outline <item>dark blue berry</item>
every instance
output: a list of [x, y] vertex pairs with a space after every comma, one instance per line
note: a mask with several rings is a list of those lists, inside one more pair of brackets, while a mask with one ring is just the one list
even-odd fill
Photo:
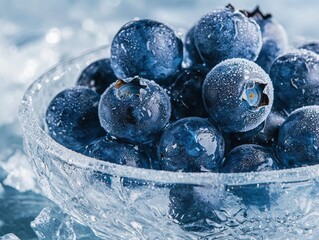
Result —
[[[184, 185], [180, 184], [175, 186], [170, 189], [169, 196], [170, 202], [169, 207], [169, 213], [171, 218], [188, 231], [194, 231], [199, 232], [207, 230], [210, 230], [214, 228], [214, 223], [221, 223], [221, 221], [216, 214], [215, 211], [220, 209], [222, 200], [225, 196], [224, 188], [220, 186], [216, 186], [212, 185], [208, 186], [200, 186]], [[213, 223], [210, 226], [209, 222]]]
[[[133, 167], [149, 169], [150, 167], [150, 162], [140, 153], [138, 148], [131, 145], [110, 140], [105, 137], [103, 137], [94, 141], [86, 147], [84, 154], [90, 157], [109, 162], [117, 164], [129, 166]], [[94, 178], [105, 183], [109, 186], [111, 182], [112, 177], [107, 174], [99, 172], [95, 172], [93, 175]], [[134, 180], [135, 179], [123, 178], [123, 186], [131, 186], [137, 183], [142, 183], [142, 181]]]
[[273, 64], [270, 71], [270, 77], [274, 85], [275, 93], [275, 107], [278, 109], [285, 109], [288, 113], [303, 106], [319, 104], [319, 56], [313, 52], [301, 49], [303, 50], [297, 50], [291, 51], [277, 58]]
[[315, 54], [319, 54], [319, 41], [312, 41], [307, 43], [306, 43], [298, 47], [300, 49], [304, 49], [317, 53]]
[[158, 150], [158, 157], [163, 170], [173, 171], [192, 172], [216, 171], [220, 165], [224, 152], [224, 141], [222, 136], [218, 129], [216, 128], [206, 119], [195, 117], [190, 117], [188, 118], [180, 119], [167, 127], [164, 132], [159, 143]]
[[105, 135], [105, 133], [99, 122], [98, 113], [98, 107], [100, 96], [94, 91], [86, 87], [79, 86], [77, 87], [67, 89], [61, 92], [53, 99], [48, 107], [46, 114], [46, 122], [50, 136], [56, 141], [66, 147], [75, 151], [80, 151], [88, 144], [98, 137]]
[[269, 77], [256, 63], [243, 59], [229, 59], [231, 60], [226, 60], [216, 66], [208, 73], [204, 82], [202, 91], [203, 99], [206, 110], [212, 121], [218, 125], [224, 132], [244, 132], [255, 128], [263, 122], [267, 117], [271, 109], [273, 101], [273, 87]]
[[153, 141], [156, 136], [165, 126], [169, 121], [171, 109], [170, 100], [164, 89], [154, 82], [137, 77], [136, 78], [123, 80], [119, 80], [108, 88], [101, 97], [99, 108], [99, 115], [101, 124], [108, 134], [111, 136], [124, 141], [136, 144], [145, 143]]
[[[261, 146], [252, 144], [248, 144], [246, 145], [241, 145], [233, 149], [226, 157], [220, 169], [220, 172], [225, 173], [257, 172], [275, 170], [281, 169], [281, 165], [277, 161], [273, 152], [273, 148], [265, 148]], [[271, 195], [269, 191], [269, 186], [266, 184], [248, 184], [250, 185], [232, 186], [228, 186], [228, 191], [236, 195], [241, 198], [244, 204], [249, 205], [256, 205], [264, 209], [270, 206], [271, 200]]]
[[77, 85], [84, 86], [88, 87], [95, 91], [101, 95], [109, 85], [117, 80], [116, 76], [114, 74], [110, 64], [110, 59], [106, 58], [108, 59], [103, 59], [96, 61], [92, 63], [87, 67], [83, 70], [77, 81]]
[[194, 36], [195, 44], [204, 62], [210, 66], [214, 66], [224, 60], [232, 58], [245, 58], [252, 61], [256, 60], [261, 49], [262, 45], [262, 40], [260, 28], [254, 20], [247, 17], [239, 11], [235, 11], [233, 7], [229, 5], [226, 8], [220, 9], [210, 12], [200, 19], [198, 23], [195, 25]]
[[264, 69], [268, 73], [274, 60], [288, 50], [288, 39], [287, 34], [285, 30], [282, 25], [277, 22], [272, 16], [271, 14], [264, 15], [260, 10], [258, 6], [253, 12], [247, 15], [256, 21], [260, 27], [261, 32], [262, 36], [262, 48], [257, 58], [256, 63]]
[[264, 146], [272, 146], [276, 144], [277, 142], [279, 128], [284, 121], [285, 121], [285, 117], [279, 113], [275, 112], [271, 112], [265, 121], [255, 128], [249, 131], [240, 133], [232, 133], [230, 137], [232, 142], [232, 146], [237, 146], [243, 144], [256, 144]]
[[121, 28], [114, 38], [111, 47], [111, 64], [116, 76], [122, 79], [132, 77], [138, 76], [155, 81], [160, 83], [166, 80], [178, 70], [181, 64], [183, 57], [183, 44], [179, 37], [174, 32], [172, 29], [162, 23], [152, 20], [143, 19], [145, 20], [132, 21], [128, 23]]
[[194, 40], [194, 34], [195, 26], [194, 26], [187, 32], [185, 40], [185, 50], [186, 55], [185, 58], [187, 63], [192, 66], [200, 64], [204, 63], [203, 62], [199, 53], [196, 47]]
[[202, 85], [205, 78], [209, 70], [202, 66], [198, 65], [192, 68], [182, 70], [181, 74], [177, 78], [169, 87], [169, 94], [171, 98], [172, 114], [172, 119], [178, 119], [191, 116], [208, 117], [203, 103], [202, 96]]
[[280, 159], [284, 164], [288, 168], [305, 166], [310, 165], [319, 164], [319, 153], [318, 149], [319, 145], [319, 106], [308, 106], [296, 110], [289, 116], [281, 126], [279, 130], [279, 134], [277, 148], [277, 154]]

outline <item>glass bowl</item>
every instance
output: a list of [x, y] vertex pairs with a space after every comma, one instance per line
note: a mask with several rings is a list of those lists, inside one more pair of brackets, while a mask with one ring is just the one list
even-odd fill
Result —
[[109, 163], [84, 156], [66, 148], [56, 142], [46, 133], [45, 112], [50, 101], [59, 91], [74, 85], [81, 71], [92, 62], [108, 56], [109, 47], [102, 47], [70, 61], [61, 62], [42, 76], [31, 85], [25, 94], [20, 107], [19, 117], [23, 132], [25, 150], [38, 181], [45, 195], [78, 221], [90, 227], [97, 236], [107, 239], [301, 239], [319, 239], [319, 165], [287, 170], [231, 174], [171, 172], [141, 169]]

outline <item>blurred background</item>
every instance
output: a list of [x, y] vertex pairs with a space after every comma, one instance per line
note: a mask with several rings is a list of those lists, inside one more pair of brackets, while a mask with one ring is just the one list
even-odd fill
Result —
[[76, 223], [42, 195], [37, 185], [24, 153], [17, 117], [19, 104], [25, 90], [34, 80], [57, 63], [62, 60], [78, 56], [84, 52], [106, 44], [110, 44], [112, 38], [122, 25], [135, 18], [151, 18], [166, 23], [174, 28], [183, 37], [189, 28], [204, 14], [209, 10], [227, 5], [230, 1], [236, 8], [252, 10], [258, 4], [263, 12], [270, 13], [286, 28], [292, 46], [306, 40], [319, 39], [319, 32], [316, 25], [319, 21], [319, 1], [312, 0], [306, 1], [295, 0], [267, 1], [235, 0], [231, 1], [185, 0], [164, 0], [160, 1], [134, 0], [95, 0], [91, 1], [77, 0], [52, 1], [31, 0], [27, 1], [9, 0], [0, 0], [0, 236], [12, 233], [22, 239], [94, 239], [92, 232], [87, 228]]

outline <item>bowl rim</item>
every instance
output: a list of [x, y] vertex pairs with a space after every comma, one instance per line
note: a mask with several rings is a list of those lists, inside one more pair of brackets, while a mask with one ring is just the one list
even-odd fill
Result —
[[[51, 84], [52, 80], [46, 76], [52, 75], [59, 68], [71, 65], [79, 61], [83, 58], [89, 56], [94, 56], [101, 51], [105, 52], [110, 47], [105, 45], [86, 52], [75, 58], [62, 61], [58, 63], [43, 74], [30, 85], [23, 96], [19, 109], [19, 121], [23, 133], [24, 141], [33, 141], [39, 146], [47, 151], [50, 156], [55, 156], [54, 160], [59, 159], [66, 164], [74, 165], [81, 168], [98, 171], [118, 177], [126, 177], [144, 180], [152, 182], [168, 184], [179, 184], [208, 185], [220, 183], [226, 185], [242, 185], [272, 183], [281, 183], [298, 182], [311, 180], [319, 177], [319, 164], [315, 165], [289, 169], [285, 169], [259, 172], [231, 173], [201, 172], [175, 172], [160, 170], [136, 168], [128, 166], [116, 164], [92, 158], [66, 148], [55, 141], [42, 129], [34, 111], [33, 104], [33, 97], [41, 90], [43, 85]], [[32, 153], [26, 151], [29, 158], [31, 158]], [[97, 61], [100, 57], [95, 59]]]

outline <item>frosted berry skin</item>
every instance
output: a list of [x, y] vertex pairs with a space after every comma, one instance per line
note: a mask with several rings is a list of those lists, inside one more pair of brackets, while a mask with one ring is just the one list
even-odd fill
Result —
[[94, 91], [86, 87], [78, 86], [79, 87], [69, 88], [59, 93], [50, 103], [46, 112], [46, 121], [48, 128], [49, 135], [56, 141], [66, 147], [75, 151], [82, 151], [83, 148], [92, 141], [100, 136], [105, 135], [103, 128], [101, 128], [98, 116], [98, 107], [100, 96]]
[[319, 144], [319, 106], [305, 106], [307, 107], [300, 108], [291, 113], [291, 114], [281, 126], [279, 130], [279, 135], [277, 147], [276, 151], [279, 158], [285, 166], [289, 168], [298, 167], [317, 164], [319, 163], [319, 152], [318, 148]]
[[158, 158], [162, 169], [168, 171], [195, 172], [216, 171], [219, 167], [224, 154], [224, 140], [218, 129], [216, 128], [206, 119], [195, 117], [191, 117], [178, 120], [167, 127], [161, 137], [158, 147]]
[[87, 67], [83, 70], [77, 81], [77, 85], [81, 86], [85, 86], [90, 88], [95, 91], [101, 95], [109, 85], [117, 80], [117, 78], [114, 74], [110, 64], [110, 59], [102, 59], [92, 63]]
[[291, 51], [281, 56], [274, 61], [270, 71], [270, 77], [274, 85], [275, 93], [275, 107], [280, 110], [285, 109], [288, 113], [298, 108], [309, 105], [315, 105], [319, 104], [319, 56], [311, 51], [305, 50], [301, 50], [297, 50]]
[[185, 45], [186, 54], [185, 59], [186, 57], [186, 62], [190, 62], [188, 63], [192, 66], [200, 64], [204, 63], [203, 62], [199, 53], [195, 45], [194, 37], [194, 33], [195, 27], [194, 25], [187, 33], [185, 38], [185, 42], [184, 47]]
[[143, 19], [144, 20], [133, 21], [128, 23], [121, 28], [112, 41], [111, 50], [111, 65], [117, 77], [121, 79], [138, 76], [148, 79], [152, 79], [156, 82], [160, 83], [164, 82], [179, 69], [183, 58], [183, 44], [179, 37], [174, 32], [172, 29], [162, 23], [153, 20]]
[[207, 74], [209, 70], [203, 66], [198, 65], [191, 68], [183, 69], [180, 74], [176, 79], [169, 87], [169, 94], [171, 98], [172, 114], [172, 119], [178, 119], [191, 116], [203, 117], [207, 117], [202, 98], [202, 85]]
[[319, 41], [311, 41], [313, 42], [309, 42], [302, 45], [297, 48], [301, 49], [305, 49], [316, 53], [319, 54]]
[[207, 75], [204, 81], [203, 86], [202, 93], [204, 105], [211, 120], [221, 128], [224, 132], [245, 132], [254, 129], [266, 119], [271, 110], [273, 99], [273, 88], [272, 83], [269, 77], [258, 65], [251, 61], [244, 59], [230, 59], [222, 62], [213, 68]]
[[256, 63], [264, 69], [268, 73], [274, 60], [288, 50], [288, 46], [289, 47], [287, 34], [285, 30], [282, 25], [277, 22], [270, 14], [263, 15], [258, 6], [251, 14], [250, 12], [250, 17], [256, 21], [260, 27], [261, 32], [262, 36], [262, 48], [257, 58]]
[[169, 121], [171, 110], [170, 100], [164, 89], [154, 82], [136, 76], [135, 78], [123, 80], [119, 80], [111, 85], [102, 95], [99, 106], [99, 117], [102, 126], [110, 136], [129, 143], [138, 144], [151, 142], [156, 136], [165, 126]]
[[255, 61], [257, 58], [262, 46], [262, 38], [260, 29], [258, 25], [254, 20], [247, 17], [239, 11], [235, 11], [233, 7], [229, 5], [225, 8], [212, 11], [207, 14], [199, 20], [195, 26], [194, 37], [195, 44], [202, 59], [208, 66], [214, 66], [224, 60], [232, 58], [245, 58], [249, 60]]

